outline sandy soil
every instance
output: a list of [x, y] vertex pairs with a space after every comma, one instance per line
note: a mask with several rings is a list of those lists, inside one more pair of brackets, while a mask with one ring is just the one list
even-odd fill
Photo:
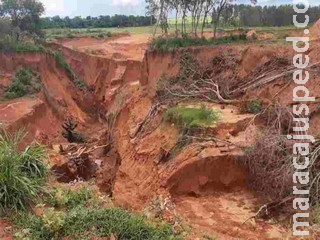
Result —
[[177, 212], [187, 220], [194, 228], [199, 235], [207, 233], [211, 236], [218, 237], [219, 240], [229, 240], [244, 239], [248, 240], [277, 239], [285, 239], [289, 235], [287, 230], [263, 221], [257, 221], [253, 219], [247, 220], [255, 214], [256, 199], [249, 191], [236, 191], [238, 192], [218, 193], [212, 195], [194, 198], [196, 197], [186, 196], [177, 198], [176, 200]]
[[147, 48], [147, 45], [150, 39], [150, 35], [145, 35], [141, 34], [139, 35], [131, 35], [119, 36], [108, 39], [83, 38], [75, 39], [67, 39], [58, 41], [63, 45], [72, 49], [94, 55], [103, 56], [107, 58], [120, 59], [130, 59], [135, 60], [142, 61], [145, 52]]
[[13, 123], [17, 121], [26, 115], [31, 114], [35, 111], [36, 108], [40, 107], [40, 105], [44, 103], [38, 99], [21, 98], [19, 99], [13, 100], [9, 102], [1, 103], [0, 104], [0, 122], [5, 125], [8, 125]]

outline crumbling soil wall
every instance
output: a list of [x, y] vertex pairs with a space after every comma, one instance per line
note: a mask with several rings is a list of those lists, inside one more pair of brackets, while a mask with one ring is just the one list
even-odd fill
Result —
[[41, 82], [44, 95], [49, 105], [58, 118], [63, 119], [67, 115], [72, 115], [84, 123], [87, 119], [87, 114], [83, 111], [81, 109], [78, 104], [83, 97], [82, 93], [78, 90], [72, 81], [68, 77], [64, 69], [61, 69], [56, 63], [55, 59], [51, 55], [36, 53], [2, 53], [0, 56], [1, 61], [0, 64], [0, 70], [6, 72], [10, 72], [12, 73], [22, 67], [28, 67], [40, 73]]
[[90, 89], [94, 90], [97, 100], [105, 102], [112, 100], [117, 89], [127, 84], [132, 84], [140, 81], [142, 72], [142, 62], [130, 59], [120, 59], [110, 58], [88, 54], [83, 52], [80, 52], [58, 44], [51, 44], [51, 46], [61, 51], [76, 74], [82, 78]]

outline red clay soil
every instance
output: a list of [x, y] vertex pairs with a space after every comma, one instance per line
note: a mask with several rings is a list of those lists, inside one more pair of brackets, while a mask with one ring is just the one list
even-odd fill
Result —
[[11, 240], [13, 239], [12, 232], [12, 228], [5, 220], [1, 220], [0, 218], [0, 240]]
[[[201, 145], [190, 145], [167, 162], [161, 162], [164, 151], [170, 151], [178, 141], [179, 131], [175, 126], [161, 122], [163, 109], [154, 118], [150, 129], [145, 129], [142, 133], [136, 134], [153, 104], [153, 98], [159, 77], [164, 73], [171, 77], [179, 72], [179, 52], [171, 53], [147, 52], [143, 60], [145, 37], [128, 36], [107, 41], [94, 39], [79, 39], [63, 40], [61, 49], [76, 73], [84, 79], [92, 93], [91, 97], [105, 107], [111, 107], [116, 96], [122, 96], [120, 92], [124, 87], [129, 92], [124, 98], [125, 105], [118, 117], [114, 139], [114, 148], [110, 154], [102, 158], [102, 167], [98, 173], [97, 183], [103, 192], [108, 193], [113, 189], [114, 200], [120, 206], [137, 210], [145, 209], [155, 196], [171, 194], [176, 205], [177, 213], [188, 220], [193, 228], [194, 236], [189, 239], [195, 239], [205, 232], [215, 235], [222, 239], [287, 239], [288, 230], [263, 221], [243, 223], [246, 219], [255, 214], [260, 205], [259, 200], [248, 191], [244, 169], [237, 164], [242, 154], [239, 149], [211, 142]], [[50, 56], [38, 54], [1, 54], [0, 70], [11, 74], [21, 66], [28, 66], [40, 72], [43, 90], [38, 99], [20, 99], [0, 104], [0, 119], [16, 127], [30, 122], [35, 133], [39, 131], [49, 135], [54, 135], [66, 115], [72, 115], [82, 123], [93, 122], [93, 127], [86, 123], [86, 132], [98, 141], [100, 136], [106, 133], [96, 129], [100, 123], [96, 123], [89, 110], [99, 112], [95, 105], [86, 100], [86, 96], [76, 88], [63, 70], [59, 68]], [[280, 46], [261, 47], [244, 45], [238, 46], [197, 47], [190, 49], [190, 53], [202, 64], [206, 64], [215, 56], [236, 55], [239, 59], [235, 71], [237, 79], [250, 77], [272, 58], [277, 57], [292, 59], [294, 53], [291, 46]], [[235, 143], [241, 142], [247, 145], [253, 143], [245, 139], [247, 125], [242, 124], [244, 119], [239, 116], [236, 110], [230, 110], [223, 119], [226, 123], [212, 127], [223, 140], [232, 135], [229, 140]], [[255, 89], [246, 93], [248, 97], [256, 96], [272, 101], [276, 93], [287, 84], [284, 77], [259, 89]], [[319, 79], [316, 73], [310, 73], [311, 79], [307, 84], [312, 96], [320, 96]], [[277, 97], [281, 103], [288, 104], [292, 102], [292, 83]], [[320, 47], [313, 44], [310, 54], [311, 62], [319, 61], [320, 57], [316, 50]], [[98, 56], [85, 54], [86, 49], [107, 51], [108, 55]], [[249, 136], [254, 140], [255, 132], [250, 130], [253, 134]], [[72, 49], [80, 49], [79, 53]], [[24, 119], [21, 125], [19, 119]], [[228, 119], [235, 120], [227, 123]]]
[[129, 59], [138, 61], [142, 61], [145, 52], [147, 48], [147, 44], [151, 38], [147, 35], [142, 34], [140, 35], [127, 35], [104, 39], [90, 38], [81, 38], [65, 39], [57, 41], [64, 46], [77, 51], [84, 52], [91, 55], [95, 55], [112, 59], [125, 60]]
[[95, 112], [94, 105], [86, 99], [82, 92], [77, 89], [74, 84], [69, 78], [64, 70], [57, 66], [55, 60], [50, 56], [43, 54], [14, 54], [9, 53], [0, 55], [0, 71], [13, 74], [18, 69], [22, 67], [29, 67], [40, 73], [42, 88], [41, 94], [33, 98], [24, 98], [2, 102], [0, 105], [1, 112], [0, 117], [0, 122], [6, 125], [8, 129], [12, 129], [25, 128], [28, 133], [28, 142], [31, 142], [35, 138], [45, 143], [50, 139], [61, 139], [61, 122], [68, 116], [72, 116], [82, 124], [89, 122], [90, 119], [85, 110], [90, 108], [91, 112]]
[[55, 44], [51, 45], [60, 50], [64, 55], [67, 61], [78, 76], [81, 76], [87, 85], [94, 90], [96, 100], [107, 103], [111, 101], [118, 89], [126, 85], [137, 85], [141, 81], [142, 67], [142, 60], [126, 59], [119, 59], [109, 58], [102, 56], [89, 55], [83, 52], [76, 51], [67, 47]]
[[315, 41], [320, 39], [320, 19], [308, 30], [310, 31], [308, 35], [306, 33], [305, 35], [306, 37], [310, 37], [310, 41]]

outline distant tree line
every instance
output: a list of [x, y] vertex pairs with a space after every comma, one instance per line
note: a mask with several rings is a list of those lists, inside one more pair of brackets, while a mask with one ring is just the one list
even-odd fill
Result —
[[[221, 20], [223, 23], [238, 26], [258, 27], [259, 26], [286, 26], [293, 25], [293, 15], [296, 15], [292, 6], [293, 5], [269, 6], [256, 6], [246, 5], [240, 4], [242, 5], [231, 5], [224, 9], [221, 16]], [[310, 17], [310, 24], [316, 22], [320, 17], [320, 6], [314, 6], [310, 7], [306, 14]], [[297, 18], [299, 22], [305, 22], [305, 14], [298, 14]]]
[[154, 24], [156, 20], [147, 16], [137, 16], [129, 15], [131, 16], [122, 15], [118, 15], [110, 16], [106, 15], [106, 16], [93, 17], [89, 16], [84, 18], [78, 16], [73, 18], [67, 17], [62, 18], [58, 16], [41, 18], [41, 27], [45, 29], [56, 28], [100, 28], [123, 27], [127, 27], [148, 26]]
[[[184, 35], [190, 33], [190, 29], [185, 26], [191, 25], [191, 33], [196, 37], [201, 31], [201, 37], [203, 35], [205, 27], [211, 26], [215, 37], [219, 25], [238, 26], [248, 27], [257, 26], [284, 26], [293, 25], [293, 15], [295, 15], [292, 5], [270, 6], [256, 6], [257, 0], [247, 0], [252, 3], [252, 5], [244, 4], [236, 5], [234, 0], [145, 0], [147, 5], [147, 14], [150, 16], [154, 16], [157, 20], [156, 27], [160, 27], [164, 33], [167, 33], [169, 27], [168, 20], [169, 16], [175, 15], [175, 24], [176, 35]], [[320, 16], [320, 6], [315, 7], [310, 7], [307, 13], [310, 18], [310, 23], [315, 22]], [[305, 18], [305, 14], [298, 14], [298, 22], [304, 22]], [[299, 8], [303, 8], [302, 4]]]
[[[212, 28], [215, 39], [218, 26], [221, 22], [221, 19], [223, 11], [227, 12], [228, 17], [232, 17], [232, 13], [227, 11], [227, 9], [232, 10], [231, 6], [234, 4], [234, 0], [145, 0], [147, 5], [146, 9], [149, 16], [154, 16], [157, 20], [155, 29], [154, 34], [155, 35], [159, 26], [160, 26], [163, 32], [167, 34], [169, 26], [168, 21], [168, 17], [171, 13], [175, 13], [175, 23], [176, 37], [181, 33], [182, 36], [190, 34], [187, 28], [187, 24], [189, 24], [189, 20], [191, 16], [191, 31], [194, 36], [198, 36], [198, 34], [201, 30], [201, 36], [203, 36], [204, 30], [209, 18], [211, 17]], [[250, 0], [251, 4], [256, 4], [258, 0]], [[179, 23], [179, 19], [181, 19], [181, 23]]]

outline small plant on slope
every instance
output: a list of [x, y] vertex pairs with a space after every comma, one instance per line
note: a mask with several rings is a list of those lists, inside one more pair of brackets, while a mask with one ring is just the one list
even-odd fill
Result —
[[0, 134], [0, 212], [4, 212], [12, 210], [15, 211], [22, 209], [26, 209], [29, 205], [29, 204], [37, 199], [41, 191], [44, 184], [44, 180], [47, 174], [47, 169], [42, 160], [46, 157], [43, 147], [37, 144], [28, 147], [22, 152], [18, 151], [18, 146], [23, 136], [22, 132], [18, 132], [14, 136], [4, 132]]
[[208, 109], [204, 107], [198, 108], [176, 107], [172, 107], [174, 108], [169, 108], [166, 112], [164, 117], [165, 121], [176, 124], [178, 126], [182, 128], [198, 128], [207, 126], [212, 124], [218, 121], [219, 119], [218, 113], [212, 110]]
[[84, 142], [84, 138], [83, 138], [82, 134], [75, 132], [75, 130], [78, 126], [78, 123], [74, 120], [71, 118], [67, 118], [64, 122], [62, 126], [63, 129], [62, 136], [68, 140], [68, 142], [72, 143], [76, 142], [77, 143], [82, 143]]
[[[78, 193], [74, 192], [68, 201], [58, 206], [59, 210], [52, 208], [45, 208], [45, 204], [43, 204], [43, 213], [37, 216], [34, 214], [24, 212], [16, 215], [12, 219], [15, 224], [15, 237], [18, 239], [48, 240], [53, 239], [64, 239], [65, 236], [69, 239], [89, 239], [115, 236], [118, 240], [125, 240], [130, 239], [135, 240], [146, 239], [169, 240], [182, 239], [175, 235], [171, 225], [163, 223], [153, 223], [149, 222], [144, 218], [140, 216], [118, 208], [101, 208], [101, 206], [90, 206], [90, 199], [85, 196], [88, 192], [82, 190]], [[71, 199], [76, 200], [70, 205], [67, 203]], [[55, 202], [59, 202], [58, 198]]]
[[27, 68], [20, 68], [16, 73], [13, 79], [11, 84], [7, 89], [5, 93], [4, 97], [8, 99], [12, 99], [22, 97], [26, 95], [31, 95], [37, 93], [41, 90], [41, 86], [39, 78], [31, 69]]
[[240, 111], [243, 113], [249, 113], [256, 114], [262, 111], [262, 104], [263, 104], [262, 100], [258, 99], [250, 99], [241, 106]]

